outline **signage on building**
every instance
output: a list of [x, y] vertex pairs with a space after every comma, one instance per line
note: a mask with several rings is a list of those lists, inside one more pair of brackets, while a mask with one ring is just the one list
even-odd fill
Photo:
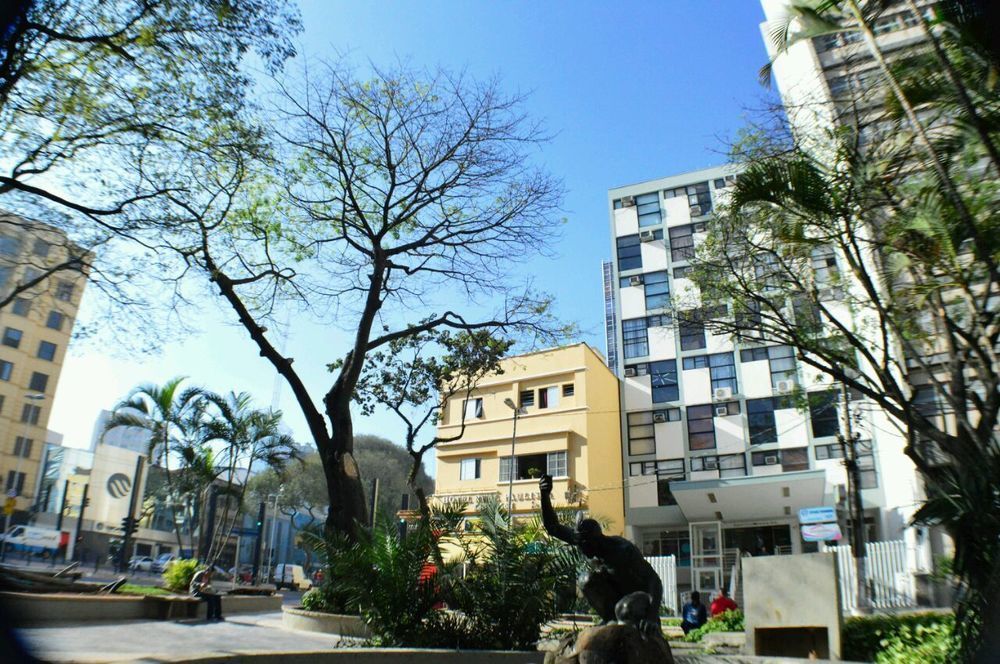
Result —
[[128, 494], [131, 487], [131, 479], [123, 473], [118, 472], [111, 475], [107, 481], [107, 491], [114, 499], [123, 498]]
[[808, 542], [831, 541], [838, 541], [843, 537], [838, 523], [818, 523], [816, 524], [801, 525], [801, 533], [804, 540]]
[[800, 509], [798, 513], [800, 524], [816, 524], [821, 523], [836, 522], [837, 518], [835, 508], [831, 507], [813, 507]]

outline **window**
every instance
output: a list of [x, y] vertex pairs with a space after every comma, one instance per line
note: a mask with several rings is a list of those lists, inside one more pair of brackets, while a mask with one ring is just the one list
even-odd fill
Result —
[[33, 445], [33, 440], [18, 435], [15, 440], [14, 450], [13, 452], [14, 456], [25, 458], [30, 458], [31, 452]]
[[59, 331], [62, 330], [65, 320], [65, 315], [60, 312], [54, 310], [49, 312], [46, 324], [46, 327]]
[[715, 389], [725, 388], [729, 388], [734, 395], [738, 392], [738, 387], [735, 368], [734, 353], [719, 353], [708, 356], [709, 362], [711, 381], [711, 387], [714, 393]]
[[672, 316], [665, 314], [657, 314], [655, 315], [647, 316], [647, 327], [668, 327], [672, 325]]
[[464, 420], [476, 419], [480, 419], [484, 417], [483, 404], [482, 398], [474, 398], [464, 401]]
[[657, 490], [657, 504], [660, 506], [668, 506], [677, 504], [676, 498], [674, 497], [670, 488], [671, 481], [681, 480], [685, 480], [684, 462], [683, 458], [674, 460], [665, 460], [656, 462]]
[[682, 352], [683, 351], [702, 349], [706, 347], [705, 329], [702, 320], [694, 320], [693, 312], [689, 312], [686, 316], [679, 321], [679, 333]]
[[567, 397], [574, 396], [575, 392], [575, 385], [571, 383], [569, 384], [564, 384], [562, 387], [562, 396]]
[[659, 202], [659, 198], [657, 192], [640, 195], [635, 197], [638, 216], [638, 223], [639, 227], [645, 227], [658, 225], [661, 221]]
[[800, 448], [786, 449], [781, 450], [781, 463], [783, 472], [801, 471], [809, 469], [808, 453], [807, 455], [808, 448], [804, 447]]
[[539, 409], [554, 408], [558, 406], [559, 402], [559, 387], [553, 386], [539, 389], [538, 394], [539, 401], [538, 405]]
[[629, 454], [634, 456], [655, 453], [655, 442], [652, 412], [627, 413], [628, 436]]
[[57, 282], [55, 297], [60, 300], [68, 302], [72, 300], [75, 287], [73, 283], [61, 280]]
[[21, 330], [15, 328], [7, 327], [3, 335], [2, 344], [13, 348], [18, 348], [20, 344], [23, 334]]
[[675, 401], [679, 400], [679, 390], [677, 376], [676, 360], [663, 360], [665, 361], [650, 362], [648, 366], [651, 377], [652, 399], [653, 403], [659, 403]]
[[674, 555], [677, 567], [691, 567], [691, 555], [690, 536], [688, 530], [679, 530], [677, 531], [661, 531], [657, 533], [643, 533], [643, 554], [647, 556], [663, 556]]
[[688, 278], [693, 271], [694, 270], [693, 266], [681, 266], [673, 269], [673, 275], [674, 279]]
[[649, 350], [648, 345], [647, 322], [646, 318], [622, 320], [623, 334], [624, 354], [626, 358], [634, 358], [648, 355]]
[[815, 334], [819, 332], [822, 324], [821, 311], [816, 302], [802, 296], [798, 296], [792, 299], [792, 307], [795, 321], [797, 326], [801, 328], [806, 334]]
[[564, 477], [568, 475], [567, 462], [567, 452], [563, 451], [546, 453], [546, 473], [553, 477]]
[[469, 458], [467, 459], [462, 459], [460, 463], [460, 480], [473, 480], [481, 478], [481, 458]]
[[[859, 452], [857, 458], [859, 468], [860, 480], [860, 488], [865, 489], [878, 488], [878, 479], [874, 461], [874, 457], [871, 451], [865, 452], [860, 452], [860, 447], [864, 444], [863, 441], [859, 441]], [[870, 451], [870, 440], [868, 444]]]
[[8, 472], [7, 478], [6, 489], [8, 493], [12, 491], [17, 495], [21, 495], [26, 477], [26, 472], [17, 472], [12, 470]]
[[764, 251], [753, 254], [752, 259], [754, 266], [755, 279], [759, 282], [759, 286], [763, 288], [774, 287], [778, 287], [784, 280], [781, 269], [781, 262], [776, 253], [769, 251]]
[[678, 261], [686, 261], [694, 258], [694, 237], [693, 239], [694, 227], [692, 224], [680, 226], [672, 227], [668, 230], [671, 253], [671, 260], [675, 262]]
[[28, 423], [33, 425], [37, 425], [40, 417], [41, 409], [39, 406], [32, 404], [26, 404], [23, 405], [21, 420], [22, 423]]
[[42, 277], [44, 273], [40, 270], [30, 267], [25, 267], [20, 283], [24, 285], [35, 282]]
[[525, 390], [519, 392], [519, 406], [523, 408], [534, 406], [535, 402], [534, 390]]
[[762, 318], [760, 310], [760, 303], [755, 301], [743, 302], [740, 306], [734, 308], [734, 316], [737, 329], [743, 337], [750, 337], [755, 333], [759, 333], [762, 323]]
[[40, 372], [33, 372], [29, 384], [29, 389], [36, 392], [45, 392], [46, 390], [47, 384], [49, 377], [48, 375]]
[[716, 445], [713, 416], [713, 405], [707, 405], [686, 407], [687, 416], [689, 449], [694, 450], [714, 449]]
[[714, 406], [715, 417], [722, 417], [739, 415], [741, 412], [740, 401], [730, 401], [723, 403], [716, 403]]
[[844, 455], [842, 445], [838, 444], [816, 445], [814, 450], [816, 460], [842, 459]]
[[669, 307], [670, 302], [669, 291], [668, 274], [665, 272], [658, 272], [648, 273], [644, 275], [645, 293], [645, 302], [647, 310], [657, 309]]
[[510, 482], [511, 457], [501, 457], [499, 460], [499, 477], [498, 481], [502, 483], [505, 482]]
[[789, 346], [775, 346], [767, 349], [768, 354], [772, 388], [777, 389], [779, 382], [796, 382], [797, 375], [793, 348]]
[[698, 216], [710, 214], [712, 207], [712, 201], [710, 192], [708, 182], [703, 182], [695, 184], [664, 191], [664, 198], [686, 197], [690, 208], [690, 212], [692, 216]]
[[642, 267], [641, 252], [641, 245], [639, 235], [631, 235], [617, 238], [617, 245], [618, 267], [619, 271], [638, 269]]
[[809, 398], [809, 408], [813, 436], [817, 438], [833, 436], [839, 434], [839, 419], [837, 411], [837, 393], [831, 390], [822, 392], [810, 393]]
[[5, 402], [5, 397], [2, 395], [0, 395], [0, 412], [2, 412], [3, 408], [4, 400]]
[[0, 360], [0, 380], [9, 381], [12, 373], [13, 365], [11, 362]]
[[775, 401], [772, 397], [762, 399], [750, 399], [746, 401], [749, 430], [749, 441], [751, 446], [777, 442], [777, 432], [774, 414]]
[[773, 451], [755, 452], [751, 454], [751, 462], [753, 466], [758, 466], [779, 465], [781, 461], [781, 450], [771, 450]]
[[41, 341], [38, 348], [37, 357], [46, 360], [53, 361], [55, 357], [57, 348], [56, 344], [45, 341]]
[[722, 455], [718, 457], [718, 461], [720, 478], [742, 477], [747, 475], [746, 458], [744, 454], [733, 454], [731, 455]]
[[833, 250], [829, 247], [821, 247], [813, 250], [811, 260], [814, 273], [815, 284], [817, 289], [825, 289], [834, 287], [839, 282], [839, 273], [835, 256]]
[[695, 369], [708, 368], [709, 364], [707, 355], [700, 355], [696, 356], [692, 356], [683, 358], [683, 370], [691, 370]]
[[654, 422], [667, 422], [680, 421], [681, 417], [680, 408], [668, 408], [654, 411]]
[[18, 238], [10, 235], [0, 235], [0, 254], [7, 256], [17, 256], [20, 250], [20, 242]]
[[30, 311], [31, 305], [31, 301], [24, 298], [15, 298], [12, 309], [13, 313], [20, 316], [27, 316]]
[[34, 242], [32, 252], [37, 256], [44, 258], [48, 257], [52, 245], [48, 242], [37, 237]]
[[718, 470], [719, 457], [714, 455], [695, 457], [690, 460], [690, 464], [692, 472], [698, 472]]

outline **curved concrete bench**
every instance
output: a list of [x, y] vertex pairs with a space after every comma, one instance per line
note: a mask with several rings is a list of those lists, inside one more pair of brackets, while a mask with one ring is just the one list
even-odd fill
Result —
[[333, 614], [306, 610], [299, 607], [282, 606], [282, 624], [285, 628], [357, 638], [368, 638], [373, 635], [360, 616], [352, 615]]

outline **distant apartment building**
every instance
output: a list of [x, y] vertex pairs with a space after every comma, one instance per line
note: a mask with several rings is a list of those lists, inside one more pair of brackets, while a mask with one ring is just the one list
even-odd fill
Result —
[[[856, 121], [862, 126], [879, 126], [887, 92], [878, 66], [865, 44], [859, 30], [849, 30], [798, 41], [778, 57], [770, 36], [771, 27], [788, 14], [788, 0], [761, 0], [766, 20], [761, 25], [761, 31], [769, 56], [773, 62], [773, 76], [792, 126], [800, 132], [819, 125], [831, 126], [834, 121], [852, 123]], [[904, 2], [897, 2], [889, 5], [872, 26], [878, 44], [888, 61], [892, 62], [927, 43], [917, 19]], [[918, 0], [917, 5], [929, 20], [934, 17], [933, 0]], [[855, 23], [848, 17], [844, 17], [844, 26], [849, 28]], [[793, 24], [792, 33], [801, 27]]]
[[[799, 530], [798, 510], [811, 507], [836, 507], [845, 526], [845, 471], [837, 435], [845, 425], [838, 389], [812, 368], [796, 360], [794, 349], [760, 340], [751, 342], [713, 334], [689, 314], [700, 305], [698, 288], [688, 276], [695, 248], [701, 243], [713, 210], [723, 202], [735, 175], [730, 167], [717, 167], [613, 189], [607, 194], [617, 292], [617, 340], [622, 360], [622, 462], [625, 473], [625, 533], [648, 555], [676, 555], [681, 587], [713, 591], [726, 580], [735, 556], [815, 551], [818, 544], [804, 542]], [[920, 492], [913, 465], [903, 454], [904, 439], [884, 413], [869, 403], [851, 402], [860, 419], [853, 429], [862, 433], [861, 480], [868, 539], [900, 539]], [[790, 398], [801, 388], [807, 392], [808, 408]]]
[[[37, 499], [36, 490], [40, 464], [45, 447], [46, 431], [62, 366], [86, 280], [84, 272], [59, 269], [0, 309], [0, 458], [0, 476], [5, 494], [16, 497], [16, 510], [12, 518], [12, 523], [23, 523]], [[72, 253], [80, 251], [58, 229], [0, 211], [0, 297], [8, 297], [18, 285], [32, 282], [66, 261]]]
[[[620, 444], [618, 381], [597, 352], [583, 342], [573, 345], [506, 358], [501, 363], [503, 372], [483, 379], [468, 399], [456, 397], [446, 404], [437, 434], [444, 437], [461, 435], [461, 439], [437, 446], [437, 477], [432, 502], [461, 501], [468, 504], [470, 515], [479, 496], [495, 495], [505, 504], [511, 495], [514, 518], [540, 514], [538, 478], [543, 473], [554, 476], [553, 506], [584, 510], [607, 525], [608, 533], [620, 535], [624, 530]], [[525, 411], [517, 417], [515, 438], [513, 404]]]

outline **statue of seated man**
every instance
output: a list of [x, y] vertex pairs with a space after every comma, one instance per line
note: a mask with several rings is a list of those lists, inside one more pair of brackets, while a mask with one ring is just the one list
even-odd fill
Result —
[[581, 582], [580, 588], [583, 595], [600, 617], [603, 624], [614, 622], [630, 623], [646, 634], [660, 633], [659, 611], [662, 600], [662, 584], [658, 575], [634, 544], [622, 537], [604, 535], [597, 521], [589, 518], [581, 520], [575, 530], [560, 524], [551, 503], [552, 477], [544, 474], [539, 481], [543, 525], [550, 535], [576, 547], [593, 563], [594, 567]]

